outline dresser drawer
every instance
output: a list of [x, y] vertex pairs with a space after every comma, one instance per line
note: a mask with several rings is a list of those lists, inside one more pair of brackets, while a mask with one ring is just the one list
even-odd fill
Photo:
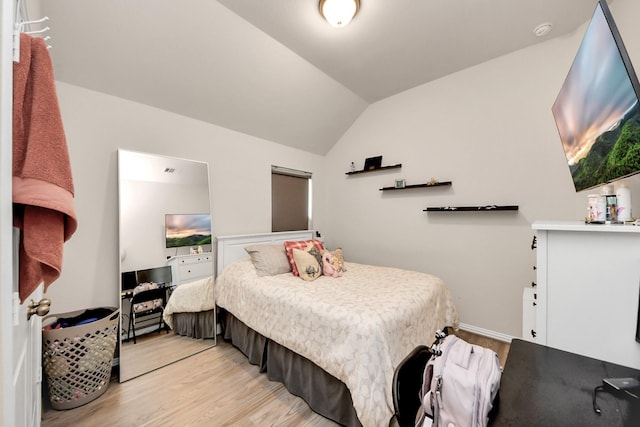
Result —
[[211, 263], [212, 261], [212, 256], [210, 255], [200, 254], [202, 255], [194, 255], [182, 257], [176, 260], [179, 265], [194, 264], [204, 263], [208, 262]]
[[170, 259], [167, 263], [171, 266], [174, 285], [178, 286], [183, 283], [189, 282], [211, 276], [213, 271], [213, 258], [211, 254], [194, 254], [175, 257]]
[[186, 263], [179, 266], [179, 277], [181, 282], [186, 282], [212, 275], [212, 267], [211, 260], [207, 261], [196, 263]]

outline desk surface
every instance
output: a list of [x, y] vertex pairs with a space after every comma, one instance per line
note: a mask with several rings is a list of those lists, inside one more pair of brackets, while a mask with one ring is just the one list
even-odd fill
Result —
[[592, 402], [592, 393], [595, 386], [602, 385], [602, 378], [633, 377], [640, 379], [640, 371], [517, 339], [513, 339], [501, 381], [498, 411], [489, 425], [494, 426], [633, 426], [640, 427], [640, 401], [604, 391], [597, 393], [597, 402], [602, 412], [600, 416], [594, 412]]

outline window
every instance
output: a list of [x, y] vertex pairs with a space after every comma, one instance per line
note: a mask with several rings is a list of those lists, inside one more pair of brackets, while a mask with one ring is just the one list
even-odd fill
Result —
[[276, 166], [272, 166], [271, 180], [272, 186], [272, 232], [287, 231], [308, 230], [311, 222], [311, 173]]

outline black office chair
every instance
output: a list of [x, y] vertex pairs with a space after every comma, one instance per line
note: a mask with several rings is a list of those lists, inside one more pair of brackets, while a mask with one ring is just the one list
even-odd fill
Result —
[[431, 356], [428, 346], [420, 345], [410, 352], [400, 363], [395, 370], [392, 387], [393, 401], [396, 417], [399, 427], [414, 427], [418, 412], [421, 408], [422, 404], [419, 395], [422, 385], [424, 369]]
[[129, 326], [127, 334], [128, 341], [132, 332], [134, 344], [136, 343], [136, 323], [143, 318], [151, 315], [158, 314], [159, 319], [158, 330], [166, 329], [168, 334], [168, 329], [163, 327], [163, 314], [166, 303], [166, 288], [162, 286], [157, 288], [142, 291], [134, 294], [131, 300], [131, 310], [129, 318]]

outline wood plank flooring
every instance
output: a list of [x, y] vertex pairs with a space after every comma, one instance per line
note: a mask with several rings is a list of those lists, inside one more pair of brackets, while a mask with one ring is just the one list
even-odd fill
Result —
[[174, 361], [182, 359], [214, 346], [214, 339], [196, 339], [171, 333], [164, 332], [154, 332], [143, 335], [137, 338], [137, 343], [134, 344], [133, 340], [127, 341], [123, 341], [120, 353], [121, 372], [124, 378], [133, 378], [147, 372], [164, 366]]
[[[219, 339], [217, 346], [165, 367], [121, 384], [113, 380], [106, 393], [92, 402], [72, 410], [58, 411], [49, 408], [46, 397], [43, 406], [42, 427], [100, 426], [182, 426], [233, 426], [334, 427], [338, 425], [312, 411], [302, 399], [289, 393], [282, 384], [269, 381], [265, 374], [260, 374], [257, 367], [249, 364], [245, 356], [230, 344]], [[503, 365], [508, 351], [509, 344], [492, 340], [462, 331], [460, 335], [466, 340], [492, 348], [498, 353]]]
[[109, 426], [289, 426], [336, 426], [336, 424], [314, 413], [303, 400], [290, 394], [280, 383], [270, 382], [264, 374], [259, 373], [257, 366], [249, 364], [245, 356], [230, 344], [220, 340], [217, 346], [155, 371], [123, 383], [112, 381], [106, 393], [94, 401], [80, 407], [66, 411], [57, 411], [50, 408], [44, 408], [42, 427], [90, 426], [94, 427]]

